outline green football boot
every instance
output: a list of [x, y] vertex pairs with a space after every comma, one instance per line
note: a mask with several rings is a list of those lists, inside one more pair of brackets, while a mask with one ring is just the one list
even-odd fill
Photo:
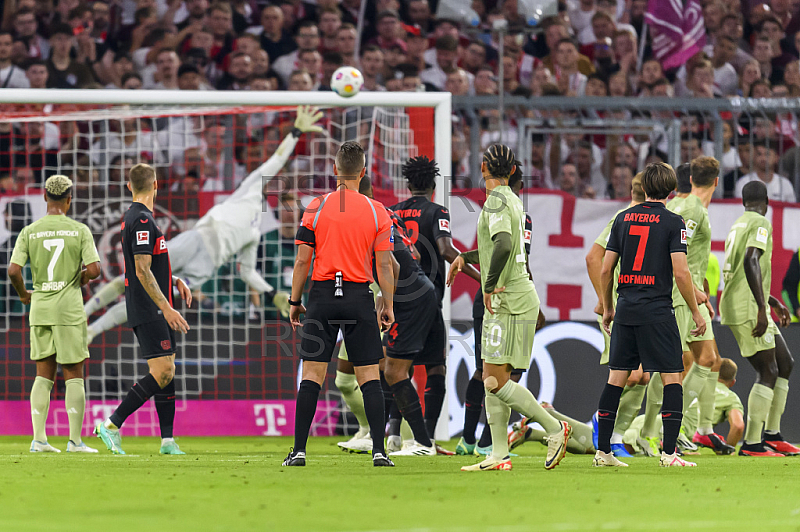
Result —
[[457, 444], [455, 450], [456, 455], [473, 455], [475, 448], [476, 444], [467, 444], [462, 436]]
[[162, 442], [159, 453], [163, 455], [185, 455], [185, 452], [181, 451], [177, 443], [172, 439], [168, 439], [166, 440], [162, 440]]
[[94, 434], [101, 439], [106, 446], [113, 454], [124, 455], [126, 454], [121, 447], [121, 437], [118, 429], [113, 430], [105, 427], [104, 422], [100, 421], [95, 427]]

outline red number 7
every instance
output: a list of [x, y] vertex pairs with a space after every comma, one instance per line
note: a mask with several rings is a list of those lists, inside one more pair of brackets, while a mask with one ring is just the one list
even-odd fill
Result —
[[647, 242], [649, 236], [650, 226], [631, 225], [629, 229], [629, 234], [640, 237], [634, 262], [632, 271], [641, 271]]

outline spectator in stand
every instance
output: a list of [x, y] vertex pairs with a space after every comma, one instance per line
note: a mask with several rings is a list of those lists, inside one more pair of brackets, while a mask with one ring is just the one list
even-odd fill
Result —
[[106, 72], [109, 80], [105, 87], [108, 89], [118, 89], [122, 88], [122, 77], [127, 73], [134, 71], [134, 65], [130, 56], [124, 52], [117, 52], [114, 56], [111, 66]]
[[434, 20], [428, 0], [409, 0], [407, 4], [407, 16], [406, 20], [412, 25], [416, 25], [426, 30], [426, 32], [431, 30], [433, 25]]
[[502, 59], [504, 68], [503, 73], [504, 91], [510, 95], [530, 97], [531, 95], [531, 90], [529, 87], [521, 85], [518, 80], [518, 73], [516, 57], [510, 54], [505, 54]]
[[[441, 18], [436, 20], [434, 30], [429, 36], [433, 40], [434, 44], [440, 37], [449, 36], [456, 40], [459, 43], [460, 38], [458, 22], [448, 19]], [[437, 49], [435, 48], [428, 48], [423, 55], [424, 60], [427, 65], [435, 65], [439, 63], [437, 59]]]
[[178, 87], [181, 90], [205, 90], [209, 88], [203, 83], [203, 78], [199, 70], [196, 66], [189, 64], [180, 65], [177, 75]]
[[298, 59], [300, 68], [308, 71], [312, 78], [312, 90], [318, 90], [319, 87], [322, 80], [322, 55], [316, 50], [304, 50], [299, 52]]
[[584, 96], [587, 79], [587, 77], [579, 71], [578, 64], [578, 60], [579, 54], [577, 44], [572, 40], [568, 38], [558, 42], [556, 49], [556, 68], [554, 73], [558, 86], [562, 93], [568, 96]]
[[269, 56], [265, 50], [259, 48], [259, 49], [254, 52], [251, 57], [253, 61], [253, 70], [254, 76], [265, 76], [271, 72], [277, 77], [277, 75], [271, 69]]
[[[403, 92], [403, 73], [399, 70], [395, 70], [390, 77], [386, 78], [385, 84], [385, 88], [390, 92]], [[455, 161], [453, 164], [457, 164]]]
[[[679, 71], [678, 76], [679, 81], [677, 84], [676, 95], [680, 97], [689, 97], [712, 98], [719, 95], [719, 93], [715, 86], [714, 77], [714, 69], [711, 62], [704, 58], [704, 54], [700, 53], [690, 59], [687, 63], [685, 71], [683, 69]], [[681, 77], [685, 77], [685, 83], [680, 81]]]
[[249, 83], [253, 73], [253, 65], [251, 57], [246, 53], [242, 51], [237, 51], [232, 53], [230, 57], [228, 70], [217, 85], [217, 90], [249, 90]]
[[127, 90], [138, 90], [143, 88], [143, 81], [141, 76], [136, 72], [130, 72], [123, 75], [121, 79], [121, 88]]
[[381, 49], [375, 45], [368, 45], [361, 50], [361, 57], [360, 59], [361, 71], [364, 77], [364, 84], [363, 88], [369, 91], [385, 91], [383, 84], [383, 78], [381, 74], [384, 66], [384, 55]]
[[72, 28], [67, 24], [57, 24], [52, 28], [50, 41], [52, 48], [52, 53], [48, 63], [49, 74], [48, 79], [48, 88], [60, 88], [64, 89], [77, 88], [82, 88], [96, 81], [90, 69], [84, 64], [79, 63], [71, 57], [73, 39]]
[[575, 164], [580, 180], [581, 189], [583, 193], [582, 197], [594, 197], [604, 191], [608, 183], [602, 172], [602, 153], [597, 146], [588, 141], [578, 141], [577, 148], [574, 153], [569, 155], [569, 159]]
[[184, 0], [183, 5], [187, 13], [186, 18], [182, 21], [175, 25], [179, 30], [183, 30], [189, 27], [199, 28], [204, 26], [206, 22], [206, 18], [209, 5], [208, 0]]
[[30, 59], [26, 65], [25, 74], [30, 88], [39, 89], [47, 88], [47, 82], [49, 73], [46, 62], [40, 59]]
[[[261, 49], [259, 40], [257, 36], [246, 33], [234, 39], [234, 51], [244, 52], [253, 59], [256, 52]], [[230, 54], [227, 59], [230, 60]]]
[[156, 29], [166, 32], [165, 28], [157, 28], [158, 23], [157, 10], [152, 6], [147, 6], [136, 9], [134, 21], [134, 26], [130, 33], [130, 50], [135, 51], [143, 47], [152, 46], [145, 43], [146, 38]]
[[428, 49], [429, 43], [427, 36], [428, 32], [418, 27], [411, 27], [407, 29], [406, 40], [406, 47], [407, 63], [412, 64], [420, 71], [426, 70], [427, 66], [425, 59], [425, 55]]
[[400, 25], [399, 16], [397, 12], [388, 8], [378, 14], [376, 27], [378, 32], [377, 36], [369, 40], [367, 44], [374, 45], [384, 50], [401, 41], [398, 36]]
[[784, 81], [789, 89], [790, 93], [792, 92], [792, 87], [800, 87], [800, 61], [794, 60], [786, 65], [784, 72]]
[[774, 68], [782, 71], [788, 63], [797, 58], [790, 53], [783, 50], [783, 43], [786, 36], [782, 24], [778, 18], [773, 15], [769, 15], [762, 20], [758, 29], [758, 33], [769, 38], [772, 46], [773, 53], [772, 64]]
[[217, 2], [209, 8], [207, 21], [208, 27], [213, 35], [214, 41], [209, 56], [217, 65], [222, 65], [223, 60], [233, 49], [235, 37], [232, 24], [233, 14], [230, 4]]
[[[547, 49], [546, 54], [541, 59], [545, 67], [547, 67], [551, 73], [555, 73], [556, 67], [556, 60], [555, 53], [558, 43], [564, 39], [570, 38], [569, 32], [564, 22], [557, 17], [550, 17], [541, 23], [544, 29], [544, 41]], [[587, 76], [594, 73], [595, 69], [590, 59], [581, 53], [578, 58], [578, 68], [581, 73]]]
[[409, 64], [399, 65], [398, 69], [403, 75], [402, 90], [405, 92], [425, 92], [426, 88], [421, 79], [420, 74], [414, 65]]
[[477, 72], [480, 67], [486, 64], [487, 60], [487, 49], [485, 44], [478, 40], [473, 40], [465, 49], [462, 57], [460, 63], [461, 68], [473, 75]]
[[594, 198], [596, 194], [591, 186], [585, 186], [579, 176], [576, 165], [568, 162], [562, 165], [558, 180], [559, 190], [572, 195], [578, 198]]
[[608, 96], [608, 88], [607, 84], [601, 75], [597, 74], [592, 74], [587, 79], [585, 94], [588, 97], [604, 97]]
[[[606, 37], [610, 37], [614, 30], [622, 30], [631, 32], [631, 34], [636, 35], [636, 31], [634, 27], [626, 23], [618, 22], [619, 17], [617, 0], [596, 0], [597, 11], [592, 18], [592, 23], [578, 35], [578, 40], [583, 44], [588, 44], [597, 42]], [[610, 30], [605, 27], [601, 28], [601, 32], [596, 31], [600, 28], [596, 25], [598, 13], [603, 13], [608, 16], [607, 21], [610, 21], [612, 27]]]
[[432, 66], [421, 72], [420, 77], [424, 83], [429, 84], [439, 91], [444, 89], [447, 74], [455, 69], [458, 59], [458, 40], [451, 35], [445, 35], [436, 39], [435, 46], [436, 55], [435, 58], [436, 62]]
[[337, 52], [326, 52], [322, 54], [322, 61], [321, 66], [322, 72], [320, 85], [318, 88], [319, 91], [330, 91], [330, 81], [336, 69], [337, 69], [343, 65], [343, 60], [341, 54]]
[[269, 56], [271, 63], [274, 63], [278, 58], [291, 52], [296, 49], [296, 45], [291, 37], [291, 33], [283, 29], [284, 16], [281, 8], [276, 5], [268, 5], [261, 10], [261, 26], [247, 29], [247, 31], [256, 35], [260, 35], [260, 40], [261, 48], [265, 50]]
[[[50, 57], [51, 45], [48, 40], [43, 37], [39, 34], [39, 27], [34, 10], [27, 8], [21, 8], [14, 14], [13, 25], [15, 40], [20, 41], [25, 45], [26, 57], [46, 60]], [[52, 29], [49, 36], [53, 36]]]
[[319, 31], [314, 21], [302, 21], [298, 25], [295, 31], [295, 42], [297, 46], [296, 50], [280, 57], [272, 63], [272, 69], [281, 77], [284, 82], [288, 84], [291, 73], [300, 67], [298, 56], [299, 52], [303, 50], [318, 50], [320, 43]]
[[612, 52], [611, 48], [613, 35], [618, 29], [615, 24], [613, 19], [609, 14], [602, 11], [597, 11], [593, 16], [591, 29], [594, 39], [588, 43], [583, 44], [580, 50], [585, 55], [594, 62], [595, 67], [602, 65], [610, 60]]
[[387, 79], [393, 76], [393, 73], [399, 65], [408, 62], [407, 49], [405, 42], [401, 41], [384, 51], [384, 65], [382, 73], [383, 78]]
[[738, 75], [735, 69], [730, 63], [735, 54], [737, 47], [736, 42], [730, 37], [724, 35], [720, 35], [716, 38], [713, 48], [713, 56], [711, 60], [714, 71], [714, 84], [717, 91], [724, 96], [735, 96], [738, 86]]
[[767, 35], [759, 35], [756, 40], [753, 47], [753, 57], [758, 61], [762, 78], [768, 80], [773, 84], [782, 82], [783, 74], [782, 70], [774, 68], [772, 61], [775, 55], [771, 41]]
[[635, 35], [625, 30], [616, 30], [612, 37], [611, 56], [610, 58], [611, 64], [606, 70], [609, 74], [614, 73], [622, 73], [633, 87], [633, 82], [637, 76], [638, 50], [637, 41]]
[[630, 198], [631, 190], [631, 185], [634, 174], [629, 165], [620, 164], [613, 168], [610, 176], [609, 183], [605, 191], [605, 199], [620, 200]]
[[575, 33], [579, 35], [591, 25], [592, 16], [596, 13], [595, 0], [578, 0], [577, 2], [573, 2], [568, 12], [570, 21]]
[[342, 56], [344, 65], [358, 67], [358, 62], [355, 55], [355, 51], [358, 35], [356, 28], [353, 24], [343, 22], [337, 33], [337, 50]]
[[749, 97], [758, 99], [761, 98], [772, 98], [772, 87], [771, 83], [767, 80], [762, 79], [758, 79], [751, 85], [750, 89], [750, 93]]
[[320, 53], [330, 52], [335, 52], [338, 48], [336, 37], [338, 31], [342, 24], [342, 18], [341, 11], [337, 8], [332, 7], [328, 8], [323, 8], [318, 10], [318, 26], [321, 36]]
[[447, 74], [444, 91], [452, 93], [453, 96], [464, 96], [470, 94], [470, 81], [467, 73], [464, 69], [458, 68]]
[[650, 93], [656, 82], [664, 78], [663, 70], [659, 61], [655, 59], [648, 59], [643, 62], [641, 74], [639, 78], [639, 92], [647, 97]]
[[703, 7], [703, 17], [706, 33], [710, 35], [715, 35], [721, 27], [723, 18], [727, 10], [725, 5], [720, 0], [713, 0], [706, 3]]
[[293, 91], [311, 91], [314, 86], [311, 76], [307, 70], [297, 70], [292, 72], [289, 79], [288, 90]]
[[741, 198], [744, 185], [752, 181], [760, 180], [766, 184], [769, 199], [775, 201], [796, 202], [796, 196], [793, 186], [790, 180], [773, 172], [777, 161], [777, 156], [774, 143], [767, 143], [763, 141], [755, 141], [754, 146], [754, 171], [739, 178], [736, 183], [734, 197]]
[[530, 164], [527, 168], [523, 177], [525, 187], [553, 189], [552, 176], [552, 170], [551, 165], [547, 164], [547, 141], [545, 136], [539, 133], [535, 133], [530, 136], [531, 144]]
[[24, 70], [11, 62], [13, 38], [11, 33], [6, 31], [0, 31], [0, 88], [29, 88], [30, 84]]
[[688, 136], [682, 136], [680, 143], [680, 150], [681, 162], [689, 163], [698, 157], [702, 156], [703, 154], [701, 147], [701, 138], [696, 134], [691, 134]]
[[474, 90], [476, 95], [496, 95], [498, 91], [498, 87], [496, 77], [492, 68], [487, 65], [485, 65], [478, 69], [475, 75], [474, 84]]
[[154, 76], [154, 83], [145, 88], [159, 90], [178, 90], [178, 71], [182, 63], [174, 49], [166, 48], [159, 51], [156, 57], [156, 72]]
[[738, 96], [750, 97], [752, 84], [761, 79], [761, 71], [760, 64], [756, 59], [752, 59], [745, 64], [741, 72], [739, 80], [739, 85]]
[[[734, 68], [739, 72], [748, 61], [753, 59], [749, 52], [751, 48], [749, 43], [743, 39], [743, 18], [741, 13], [736, 13], [730, 12], [723, 17], [720, 29], [714, 36], [723, 35], [727, 36], [733, 39], [737, 47], [735, 54], [729, 61]], [[712, 55], [713, 51], [713, 43], [709, 43], [704, 49], [707, 55]]]

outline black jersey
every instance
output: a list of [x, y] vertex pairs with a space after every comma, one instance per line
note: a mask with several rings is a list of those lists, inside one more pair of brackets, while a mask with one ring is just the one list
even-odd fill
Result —
[[121, 225], [122, 243], [125, 265], [125, 290], [128, 324], [131, 328], [141, 324], [163, 319], [162, 313], [137, 278], [134, 256], [140, 254], [147, 254], [152, 256], [151, 270], [161, 290], [172, 306], [172, 280], [171, 267], [165, 238], [156, 223], [152, 212], [141, 203], [133, 202], [125, 214]]
[[406, 227], [402, 219], [393, 212], [387, 208], [387, 212], [392, 220], [394, 245], [393, 255], [398, 262], [400, 267], [399, 275], [395, 292], [395, 303], [411, 303], [418, 298], [426, 291], [435, 289], [433, 283], [425, 274], [420, 265], [414, 258], [410, 249], [412, 243]]
[[620, 269], [617, 291], [619, 295], [616, 310], [615, 322], [625, 325], [638, 325], [661, 322], [674, 316], [672, 295], [673, 275], [671, 253], [687, 251], [685, 225], [680, 215], [670, 212], [661, 202], [646, 202], [630, 208], [618, 214], [613, 223], [606, 250], [618, 253]]
[[443, 300], [445, 285], [445, 267], [444, 260], [439, 251], [437, 240], [443, 237], [450, 237], [450, 216], [448, 210], [438, 204], [432, 202], [423, 196], [412, 196], [412, 197], [390, 208], [403, 221], [408, 232], [408, 236], [420, 255], [420, 265], [423, 271], [434, 284], [439, 300]]
[[[473, 305], [473, 319], [483, 319], [484, 314], [483, 291], [480, 286], [475, 295]], [[526, 213], [525, 217], [524, 236], [524, 242], [526, 255], [529, 256], [531, 251], [532, 229], [532, 218]]]

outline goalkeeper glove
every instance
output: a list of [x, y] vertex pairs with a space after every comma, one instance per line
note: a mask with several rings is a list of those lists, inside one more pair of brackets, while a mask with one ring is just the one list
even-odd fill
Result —
[[295, 128], [304, 133], [312, 132], [319, 133], [323, 133], [323, 128], [315, 124], [323, 117], [323, 113], [318, 108], [309, 106], [298, 106], [297, 111], [297, 116], [294, 125]]
[[281, 315], [281, 316], [285, 318], [289, 316], [290, 307], [289, 300], [289, 295], [287, 292], [279, 291], [275, 293], [272, 299], [272, 302]]

